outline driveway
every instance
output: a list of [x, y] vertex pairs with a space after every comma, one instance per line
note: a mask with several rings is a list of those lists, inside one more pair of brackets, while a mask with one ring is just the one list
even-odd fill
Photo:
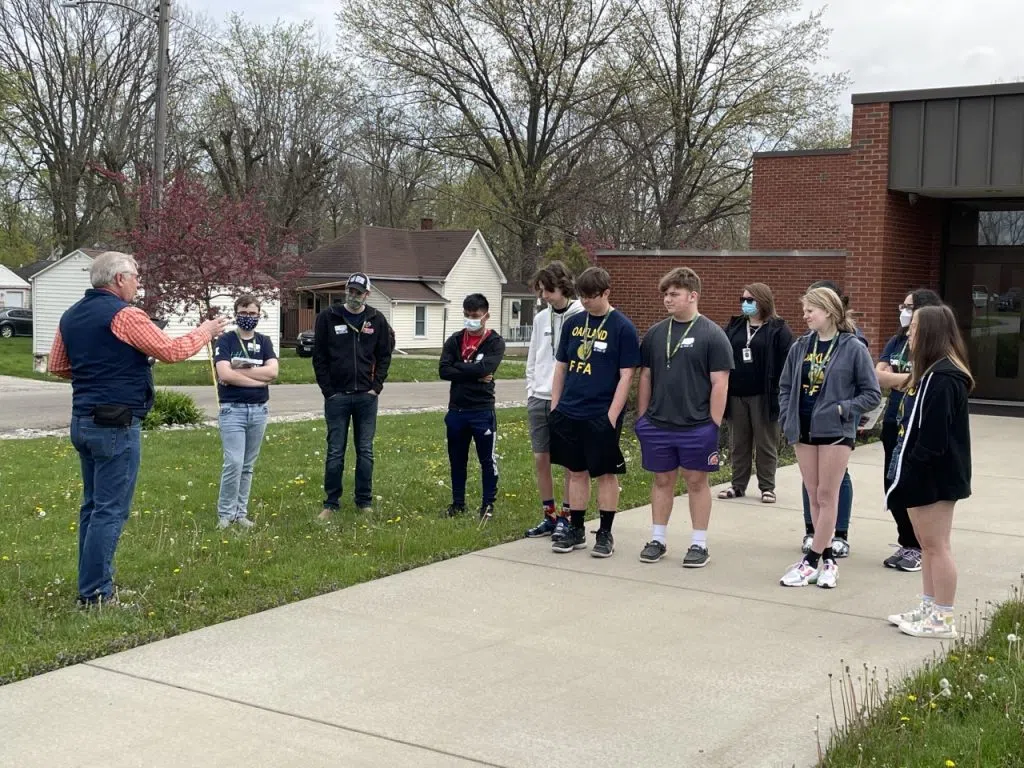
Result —
[[[866, 666], [894, 681], [941, 649], [940, 643], [903, 636], [883, 618], [915, 603], [921, 577], [882, 568], [896, 529], [882, 505], [882, 446], [858, 448], [850, 465], [856, 488], [851, 557], [842, 561], [838, 590], [780, 588], [777, 579], [798, 556], [803, 529], [797, 467], [779, 470], [777, 505], [766, 506], [751, 498], [715, 502], [709, 542], [714, 561], [701, 571], [678, 567], [689, 537], [685, 498], [677, 499], [667, 558], [656, 565], [641, 564], [637, 555], [651, 532], [648, 507], [621, 513], [615, 526], [617, 551], [610, 560], [594, 560], [584, 551], [554, 556], [547, 541], [521, 540], [211, 627], [0, 688], [0, 737], [5, 764], [25, 768], [59, 766], [378, 766], [418, 768], [441, 766], [712, 768], [801, 768], [815, 764], [817, 714], [825, 743], [832, 720], [828, 678], [848, 664], [856, 676]], [[1018, 501], [1024, 494], [1024, 463], [1005, 460], [1024, 453], [1023, 421], [990, 417], [973, 417], [974, 495], [958, 508], [953, 541], [960, 568], [959, 610], [1007, 598], [1024, 558]]]
[[[1, 376], [0, 381], [0, 437], [18, 434], [19, 430], [60, 430], [68, 427], [71, 404], [71, 387], [67, 384]], [[427, 409], [442, 409], [447, 406], [449, 382], [389, 383], [382, 392], [380, 405], [382, 412]], [[323, 398], [317, 386], [312, 384], [282, 384], [271, 387], [271, 408], [273, 417], [282, 420], [302, 418], [318, 418], [322, 416]], [[525, 382], [521, 380], [497, 380], [496, 389], [498, 405], [507, 406], [526, 402]], [[216, 393], [212, 386], [169, 388], [190, 394], [210, 419], [217, 416]]]

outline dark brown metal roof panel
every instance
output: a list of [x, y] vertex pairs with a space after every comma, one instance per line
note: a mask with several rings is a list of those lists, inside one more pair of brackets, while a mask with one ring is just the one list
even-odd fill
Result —
[[472, 240], [475, 230], [405, 230], [364, 226], [316, 249], [305, 256], [308, 273], [321, 276], [346, 275], [358, 271], [366, 272], [371, 277], [418, 277], [442, 279], [446, 277]]
[[1024, 82], [1014, 82], [983, 85], [869, 93], [853, 94], [851, 100], [852, 104], [893, 103], [911, 101], [926, 101], [942, 99], [951, 99], [1024, 94]]

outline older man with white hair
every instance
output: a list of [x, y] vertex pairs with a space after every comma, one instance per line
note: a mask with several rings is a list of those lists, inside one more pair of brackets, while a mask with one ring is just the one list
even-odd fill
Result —
[[63, 314], [50, 353], [48, 371], [72, 382], [71, 440], [80, 457], [84, 489], [79, 522], [79, 548], [78, 601], [83, 607], [117, 604], [113, 581], [113, 558], [121, 532], [130, 511], [141, 457], [141, 423], [153, 404], [154, 390], [149, 356], [167, 363], [185, 361], [222, 332], [228, 321], [226, 317], [206, 321], [186, 336], [173, 340], [156, 327], [144, 311], [131, 305], [139, 288], [138, 264], [130, 255], [111, 251], [101, 254], [92, 263], [89, 276], [93, 288]]

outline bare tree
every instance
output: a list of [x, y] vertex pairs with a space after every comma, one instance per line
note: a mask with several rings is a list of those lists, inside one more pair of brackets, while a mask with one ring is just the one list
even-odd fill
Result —
[[637, 161], [626, 168], [645, 186], [656, 221], [653, 230], [638, 236], [660, 247], [705, 245], [709, 229], [721, 233], [727, 221], [747, 216], [753, 152], [789, 147], [813, 134], [814, 126], [835, 120], [837, 95], [847, 82], [844, 75], [819, 75], [815, 68], [822, 58], [830, 35], [817, 11], [801, 21], [793, 20], [801, 5], [800, 0], [639, 0], [623, 45], [633, 53], [638, 85], [627, 93], [628, 121], [614, 125], [618, 138]]
[[400, 88], [434, 114], [432, 130], [426, 138], [435, 152], [466, 161], [483, 170], [485, 179], [504, 215], [501, 222], [516, 236], [526, 270], [533, 270], [540, 250], [539, 231], [573, 192], [574, 170], [616, 112], [625, 91], [626, 71], [609, 67], [614, 52], [611, 44], [621, 29], [633, 3], [626, 0], [350, 0], [339, 14], [345, 40], [356, 41], [354, 53], [377, 65], [378, 80]]

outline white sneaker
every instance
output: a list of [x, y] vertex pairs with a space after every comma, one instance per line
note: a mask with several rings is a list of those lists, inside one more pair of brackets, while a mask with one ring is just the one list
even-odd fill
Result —
[[813, 535], [808, 534], [803, 537], [801, 548], [801, 552], [806, 555], [810, 552], [813, 542]]
[[904, 623], [913, 623], [921, 621], [925, 618], [930, 615], [934, 603], [925, 603], [922, 601], [917, 608], [907, 612], [887, 616], [889, 622], [897, 627]]
[[238, 524], [241, 528], [245, 529], [249, 529], [254, 526], [254, 522], [245, 516], [235, 518], [234, 522]]
[[815, 583], [818, 577], [818, 573], [817, 569], [811, 566], [805, 561], [803, 561], [793, 564], [780, 580], [780, 585], [788, 587], [802, 587]]
[[838, 565], [833, 561], [829, 560], [824, 562], [817, 579], [817, 586], [826, 589], [831, 589], [836, 587], [838, 583]]
[[834, 537], [831, 542], [831, 547], [836, 558], [845, 558], [849, 556], [850, 550], [850, 544], [846, 539], [838, 537]]
[[898, 628], [905, 634], [916, 637], [945, 640], [952, 640], [958, 638], [953, 617], [949, 616], [944, 618], [933, 612], [919, 621], [901, 623]]
[[230, 520], [223, 518], [219, 518], [216, 526], [218, 530], [222, 530], [226, 529], [230, 526], [231, 522]]

